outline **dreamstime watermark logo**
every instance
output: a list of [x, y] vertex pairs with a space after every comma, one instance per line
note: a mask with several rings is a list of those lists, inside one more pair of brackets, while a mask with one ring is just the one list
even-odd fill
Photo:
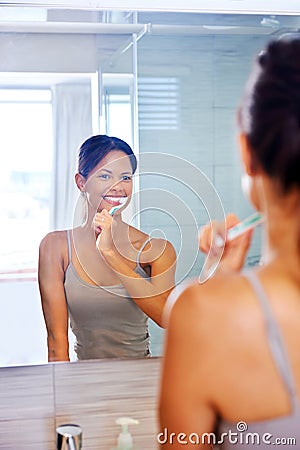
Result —
[[[196, 166], [183, 158], [168, 154], [155, 152], [139, 154], [138, 172], [135, 176], [137, 181], [133, 184], [136, 186], [131, 197], [131, 203], [135, 205], [132, 216], [129, 220], [129, 225], [133, 225], [138, 222], [142, 223], [142, 227], [150, 237], [160, 237], [166, 241], [171, 230], [171, 241], [176, 250], [177, 256], [177, 285], [194, 271], [193, 276], [196, 271], [195, 266], [199, 254], [198, 243], [198, 233], [201, 226], [215, 220], [225, 224], [225, 213], [220, 197], [208, 177]], [[214, 260], [212, 265], [208, 266], [207, 261], [211, 262], [210, 251], [206, 257], [203, 265], [199, 268], [198, 275], [201, 284], [211, 277], [219, 263], [224, 249], [220, 247], [220, 253]], [[94, 267], [90, 268], [84, 257], [82, 246], [77, 243], [75, 233], [74, 244], [77, 257], [88, 276], [93, 280], [93, 273]], [[132, 248], [131, 252], [124, 253], [122, 247], [118, 246], [119, 238], [112, 233], [113, 242], [121, 256], [128, 260], [131, 255], [136, 255], [136, 249]], [[74, 214], [74, 223], [78, 221], [81, 206], [79, 201]], [[165, 276], [161, 274], [152, 277], [150, 281], [155, 283], [155, 278]], [[161, 254], [165, 250], [165, 246], [161, 246]], [[103, 286], [106, 290], [110, 290], [109, 286]], [[156, 285], [164, 285], [158, 281]], [[168, 290], [176, 286], [168, 286]], [[136, 262], [133, 256], [132, 263]]]
[[233, 445], [255, 445], [261, 446], [259, 445], [296, 446], [296, 438], [292, 437], [279, 437], [267, 432], [262, 434], [248, 431], [248, 424], [243, 421], [239, 421], [236, 425], [236, 431], [229, 430], [225, 432], [221, 432], [218, 436], [214, 432], [198, 434], [194, 433], [187, 434], [182, 432], [177, 433], [171, 432], [166, 428], [157, 435], [157, 442], [161, 445], [167, 444], [185, 445], [189, 444], [200, 445], [220, 445], [226, 443], [226, 442]]

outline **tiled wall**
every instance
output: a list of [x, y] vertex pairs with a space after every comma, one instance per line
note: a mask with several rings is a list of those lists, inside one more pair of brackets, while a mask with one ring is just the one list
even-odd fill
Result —
[[[254, 56], [268, 39], [264, 36], [237, 35], [193, 36], [147, 36], [140, 40], [138, 50], [139, 77], [177, 77], [179, 89], [178, 96], [178, 113], [179, 119], [177, 129], [140, 129], [140, 152], [142, 157], [144, 152], [156, 152], [161, 175], [142, 175], [140, 185], [142, 191], [152, 186], [155, 190], [152, 210], [141, 212], [141, 228], [147, 232], [160, 227], [179, 253], [177, 276], [179, 282], [187, 273], [187, 268], [191, 269], [187, 276], [198, 276], [204, 258], [199, 254], [194, 265], [194, 255], [197, 250], [197, 228], [206, 223], [209, 219], [207, 212], [191, 188], [195, 181], [183, 173], [186, 163], [182, 162], [182, 171], [178, 168], [178, 180], [171, 179], [167, 176], [174, 162], [170, 157], [170, 166], [160, 167], [160, 153], [168, 153], [192, 163], [206, 175], [215, 187], [226, 213], [233, 212], [243, 219], [253, 211], [242, 193], [240, 181], [241, 171], [237, 144], [236, 111]], [[163, 196], [169, 198], [169, 210], [177, 209], [178, 224], [168, 214], [164, 214], [160, 207], [168, 202], [163, 200]], [[260, 240], [257, 232], [248, 256], [257, 257], [260, 252]], [[180, 252], [181, 239], [188, 238], [184, 243], [185, 253]], [[142, 208], [149, 205], [149, 201], [141, 197]], [[201, 181], [199, 177], [199, 188], [197, 194], [201, 194]], [[215, 212], [210, 203], [206, 205], [210, 211]], [[172, 199], [171, 194], [176, 194], [177, 198]]]
[[[261, 48], [267, 40], [266, 36], [234, 35], [188, 37], [182, 36], [146, 36], [138, 42], [138, 73], [141, 81], [146, 77], [176, 77], [178, 81], [178, 129], [140, 129], [140, 152], [141, 166], [140, 188], [143, 193], [141, 197], [141, 228], [148, 233], [158, 229], [172, 242], [178, 254], [177, 275], [178, 282], [187, 277], [197, 277], [200, 273], [205, 258], [198, 251], [197, 237], [199, 228], [208, 222], [210, 213], [212, 219], [218, 218], [220, 210], [213, 206], [215, 199], [208, 195], [203, 197], [208, 213], [199, 198], [209, 190], [201, 171], [210, 180], [217, 192], [226, 213], [234, 212], [241, 218], [247, 217], [253, 210], [243, 195], [241, 189], [241, 170], [237, 142], [236, 111], [254, 56]], [[150, 321], [153, 354], [161, 354], [163, 337], [164, 332]], [[260, 230], [256, 230], [251, 248], [248, 254], [248, 263], [256, 262], [260, 253]], [[157, 153], [157, 164], [152, 169], [157, 174], [148, 174], [148, 168], [142, 156], [149, 152]], [[168, 162], [160, 153], [167, 153], [171, 155]], [[199, 172], [189, 167], [189, 163], [195, 165]], [[185, 160], [178, 164], [177, 157]], [[175, 172], [175, 179], [168, 176]]]

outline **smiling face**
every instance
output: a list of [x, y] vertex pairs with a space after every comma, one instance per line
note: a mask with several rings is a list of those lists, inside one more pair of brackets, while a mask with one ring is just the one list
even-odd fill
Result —
[[94, 212], [98, 211], [99, 212], [105, 209], [109, 210], [112, 208], [121, 205], [127, 205], [132, 193], [132, 168], [129, 157], [124, 152], [117, 150], [112, 150], [107, 154], [91, 172], [86, 179], [80, 174], [76, 174], [76, 183], [80, 190], [86, 192], [89, 208]]

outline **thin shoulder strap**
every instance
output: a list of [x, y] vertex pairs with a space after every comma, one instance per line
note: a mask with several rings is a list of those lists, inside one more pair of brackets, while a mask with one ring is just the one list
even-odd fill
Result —
[[291, 400], [293, 411], [297, 406], [297, 397], [294, 380], [288, 356], [282, 335], [272, 311], [267, 297], [260, 281], [254, 271], [250, 270], [244, 272], [245, 277], [247, 278], [254, 290], [260, 303], [262, 310], [265, 322], [268, 341], [273, 357], [274, 361], [286, 387], [288, 391]]
[[148, 237], [141, 247], [138, 252], [137, 258], [137, 262], [136, 262], [138, 267], [141, 268], [140, 263], [140, 259], [141, 255], [147, 244], [151, 241], [152, 237]]
[[67, 235], [68, 251], [68, 264], [70, 265], [72, 262], [72, 254], [71, 237], [71, 230], [67, 230]]

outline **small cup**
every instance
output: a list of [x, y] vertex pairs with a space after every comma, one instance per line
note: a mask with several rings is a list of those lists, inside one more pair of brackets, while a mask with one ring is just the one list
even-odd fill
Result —
[[82, 446], [82, 431], [80, 426], [75, 424], [62, 424], [56, 428], [57, 438], [57, 450], [81, 450]]

